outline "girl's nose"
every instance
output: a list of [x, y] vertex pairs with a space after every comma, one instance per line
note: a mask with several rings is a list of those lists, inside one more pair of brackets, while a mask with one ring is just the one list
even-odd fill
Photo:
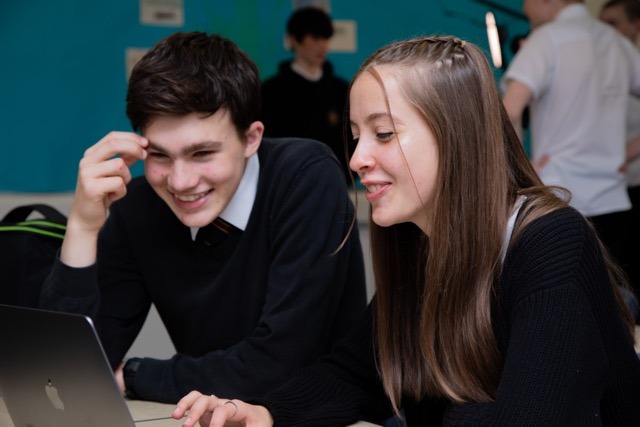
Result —
[[356, 147], [350, 160], [349, 165], [350, 169], [359, 174], [360, 174], [372, 168], [375, 163], [375, 159], [371, 154], [366, 148], [365, 142], [359, 141]]

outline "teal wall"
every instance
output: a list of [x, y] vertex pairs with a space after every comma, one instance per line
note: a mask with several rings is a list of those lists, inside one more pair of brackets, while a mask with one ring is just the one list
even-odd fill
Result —
[[[159, 39], [176, 31], [196, 30], [219, 33], [233, 40], [257, 62], [263, 79], [275, 73], [278, 62], [289, 57], [282, 45], [282, 33], [292, 8], [292, 0], [185, 0], [185, 25], [181, 28], [144, 26], [139, 23], [139, 0], [0, 0], [0, 191], [41, 192], [74, 190], [78, 162], [85, 150], [111, 130], [131, 130], [124, 113], [126, 88], [125, 51], [128, 47], [148, 48]], [[488, 8], [470, 0], [417, 0], [392, 2], [379, 0], [334, 0], [331, 5], [333, 18], [357, 20], [357, 53], [331, 53], [330, 58], [338, 74], [348, 80], [363, 60], [378, 47], [391, 41], [421, 34], [452, 34], [477, 44], [488, 51], [484, 26], [484, 15]], [[498, 22], [506, 27], [509, 36], [528, 31], [527, 23], [510, 15], [494, 11]], [[521, 7], [521, 1], [493, 0], [511, 9]], [[133, 174], [141, 174], [141, 166], [136, 166]], [[496, 79], [502, 72], [496, 69]]]

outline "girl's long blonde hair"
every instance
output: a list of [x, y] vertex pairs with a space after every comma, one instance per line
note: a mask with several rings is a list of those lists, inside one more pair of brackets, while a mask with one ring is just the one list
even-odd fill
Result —
[[502, 359], [492, 327], [492, 304], [501, 269], [501, 252], [509, 214], [517, 195], [527, 195], [527, 201], [517, 222], [514, 238], [530, 223], [546, 213], [567, 206], [567, 201], [557, 196], [558, 190], [543, 186], [525, 153], [502, 104], [490, 67], [484, 55], [477, 47], [453, 37], [435, 36], [416, 38], [391, 44], [378, 50], [365, 61], [353, 80], [363, 73], [371, 73], [385, 88], [377, 70], [383, 69], [400, 83], [405, 97], [421, 114], [438, 142], [439, 170], [434, 195], [428, 206], [432, 234], [427, 237], [415, 225], [406, 223], [384, 228], [371, 223], [371, 246], [376, 286], [375, 323], [378, 363], [385, 388], [397, 412], [403, 396], [419, 399], [425, 395], [446, 397], [454, 401], [488, 402], [494, 398], [502, 367]]

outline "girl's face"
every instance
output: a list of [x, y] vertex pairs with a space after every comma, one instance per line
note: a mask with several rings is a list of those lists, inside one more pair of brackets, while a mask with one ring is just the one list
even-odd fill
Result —
[[389, 109], [387, 106], [383, 90], [380, 84], [372, 74], [365, 72], [356, 79], [350, 93], [350, 123], [354, 138], [357, 145], [350, 162], [350, 168], [359, 174], [362, 185], [366, 187], [366, 196], [372, 207], [372, 219], [378, 225], [383, 227], [411, 221], [428, 234], [431, 230], [429, 225], [430, 209], [438, 170], [438, 154], [436, 140], [430, 128], [416, 108], [406, 100], [397, 81], [382, 68], [377, 70], [381, 77], [388, 95]]

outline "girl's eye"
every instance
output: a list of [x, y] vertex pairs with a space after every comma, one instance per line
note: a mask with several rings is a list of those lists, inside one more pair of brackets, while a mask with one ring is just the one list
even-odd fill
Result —
[[391, 139], [393, 136], [393, 132], [385, 132], [381, 133], [377, 133], [376, 136], [379, 139], [385, 141]]

